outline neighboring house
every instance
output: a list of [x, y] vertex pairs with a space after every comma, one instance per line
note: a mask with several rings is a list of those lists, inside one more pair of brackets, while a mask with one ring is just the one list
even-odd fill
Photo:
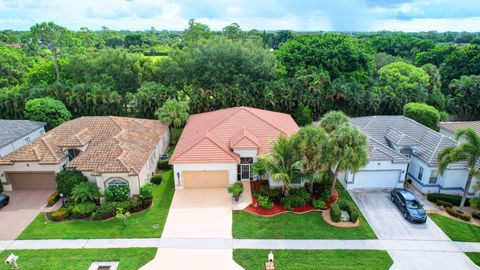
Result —
[[[440, 128], [440, 133], [450, 138], [455, 140], [455, 134], [458, 129], [463, 128], [470, 128], [476, 131], [477, 134], [480, 134], [480, 121], [459, 121], [457, 122], [442, 122], [439, 124]], [[458, 143], [462, 143], [465, 141], [464, 138], [460, 138]]]
[[6, 120], [0, 119], [0, 157], [2, 157], [43, 135], [45, 132], [44, 126], [45, 128], [46, 123], [42, 122], [36, 122], [28, 120]]
[[175, 184], [177, 188], [226, 187], [238, 181], [250, 179], [251, 175], [250, 167], [257, 159], [258, 155], [271, 153], [271, 142], [281, 135], [290, 136], [298, 130], [298, 126], [291, 117], [287, 114], [246, 107], [235, 107], [226, 109], [192, 115], [189, 118], [170, 161], [174, 168]]
[[[346, 185], [347, 189], [364, 188], [391, 188], [403, 186], [405, 178], [411, 179], [413, 184], [423, 193], [438, 192], [456, 194], [462, 194], [464, 189], [467, 177], [467, 172], [465, 164], [460, 163], [449, 166], [443, 176], [438, 174], [438, 155], [445, 147], [457, 145], [455, 141], [404, 116], [368, 116], [351, 118], [351, 123], [361, 129], [368, 137], [369, 164], [355, 173], [346, 172], [339, 178]], [[469, 192], [474, 195], [473, 187]]]
[[91, 182], [95, 182], [102, 192], [106, 186], [129, 185], [132, 194], [138, 194], [141, 186], [146, 183], [155, 172], [158, 159], [166, 151], [169, 141], [168, 125], [159, 121], [142, 119], [102, 116], [96, 117], [81, 117], [67, 122], [53, 129], [41, 137], [0, 159], [0, 179], [6, 190], [27, 189], [52, 189], [56, 187], [55, 174], [64, 169], [76, 169], [82, 172]]

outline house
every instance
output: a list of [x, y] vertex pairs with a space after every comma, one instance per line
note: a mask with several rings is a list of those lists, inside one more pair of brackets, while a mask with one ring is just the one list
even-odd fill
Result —
[[[466, 164], [460, 163], [451, 165], [442, 176], [438, 172], [438, 155], [445, 147], [458, 145], [454, 140], [412, 120], [403, 116], [368, 116], [362, 117], [350, 118], [351, 123], [363, 131], [368, 138], [369, 161], [367, 166], [354, 173], [346, 172], [339, 178], [348, 189], [365, 188], [393, 188], [403, 186], [405, 179], [410, 179], [415, 187], [423, 193], [430, 193], [437, 192], [455, 194], [463, 194], [467, 176]], [[470, 189], [470, 195], [474, 194], [473, 188]]]
[[27, 120], [8, 120], [0, 119], [0, 158], [19, 148], [33, 140], [41, 136], [45, 133], [45, 128], [46, 123], [42, 122], [38, 122]]
[[132, 194], [138, 194], [140, 186], [146, 183], [156, 170], [156, 165], [159, 158], [165, 152], [169, 142], [169, 134], [167, 125], [155, 120], [105, 116], [82, 117], [66, 122], [50, 131], [43, 136], [22, 147], [0, 159], [0, 179], [6, 190], [27, 189], [52, 189], [56, 187], [55, 174], [64, 169], [75, 169], [81, 171], [91, 182], [95, 182], [102, 192], [106, 186], [121, 185], [129, 185]]
[[[442, 122], [439, 124], [440, 128], [440, 133], [452, 139], [455, 139], [455, 134], [458, 129], [463, 128], [470, 128], [476, 131], [477, 134], [480, 134], [480, 121], [458, 121], [456, 122]], [[458, 143], [460, 143], [464, 142], [464, 138], [460, 138]]]
[[240, 180], [249, 180], [251, 175], [250, 167], [257, 159], [259, 155], [271, 153], [271, 141], [277, 139], [280, 135], [289, 136], [297, 131], [298, 127], [290, 115], [286, 114], [248, 107], [235, 107], [215, 111], [191, 115], [188, 120], [174, 152], [171, 157], [169, 163], [173, 165], [176, 188], [226, 187]]

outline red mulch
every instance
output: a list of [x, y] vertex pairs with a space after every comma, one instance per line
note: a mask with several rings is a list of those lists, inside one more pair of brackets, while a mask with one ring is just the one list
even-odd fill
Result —
[[[252, 202], [249, 206], [244, 209], [246, 211], [256, 215], [268, 217], [274, 216], [282, 213], [286, 213], [291, 212], [300, 214], [319, 210], [312, 206], [311, 202], [304, 206], [299, 207], [295, 207], [293, 211], [288, 210], [284, 208], [280, 203], [275, 203], [272, 209], [265, 209], [257, 205], [257, 200], [253, 193], [254, 190], [261, 186], [261, 183], [257, 181], [258, 182], [251, 182]], [[335, 189], [331, 200], [327, 201], [326, 204], [328, 208], [339, 198], [338, 193]]]

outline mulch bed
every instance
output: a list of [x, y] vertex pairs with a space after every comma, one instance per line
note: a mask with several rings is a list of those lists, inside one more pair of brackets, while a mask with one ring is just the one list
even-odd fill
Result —
[[[265, 217], [270, 217], [278, 215], [284, 213], [289, 213], [302, 214], [315, 211], [323, 211], [320, 209], [313, 208], [313, 204], [309, 203], [304, 206], [299, 207], [295, 207], [293, 211], [285, 209], [280, 203], [275, 203], [272, 209], [266, 209], [261, 207], [257, 205], [257, 198], [254, 196], [253, 191], [260, 187], [261, 183], [257, 181], [258, 182], [251, 182], [252, 203], [247, 207], [244, 210], [252, 214]], [[331, 200], [326, 202], [328, 209], [338, 198], [338, 192], [335, 190]]]

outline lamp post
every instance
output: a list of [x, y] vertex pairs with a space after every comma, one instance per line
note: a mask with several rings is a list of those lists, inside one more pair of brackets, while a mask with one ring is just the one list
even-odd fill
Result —
[[61, 193], [59, 195], [61, 199], [62, 203], [62, 207], [65, 208], [64, 195], [65, 194]]

